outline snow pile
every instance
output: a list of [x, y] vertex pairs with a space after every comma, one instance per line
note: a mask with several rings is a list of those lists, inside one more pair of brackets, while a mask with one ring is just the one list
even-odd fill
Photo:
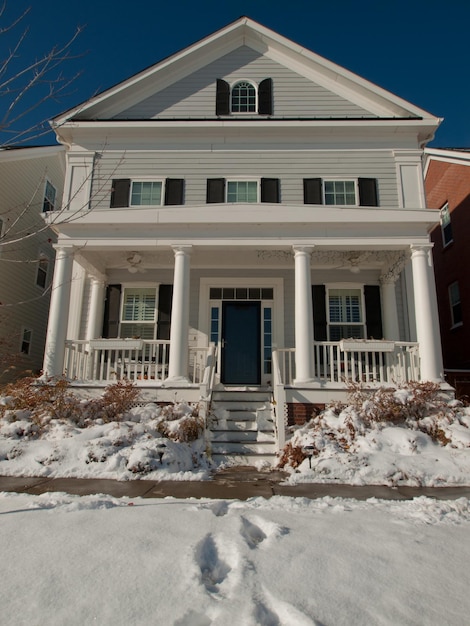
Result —
[[197, 414], [198, 408], [183, 403], [161, 407], [152, 403], [126, 411], [122, 419], [107, 422], [101, 417], [92, 420], [85, 417], [89, 409], [85, 401], [80, 418], [52, 419], [50, 414], [41, 414], [40, 420], [32, 411], [9, 409], [7, 403], [0, 422], [0, 475], [98, 478], [111, 478], [121, 480], [144, 478], [155, 480], [171, 479], [200, 480], [207, 477], [208, 463], [206, 456], [201, 419]]
[[200, 626], [236, 624], [245, 626], [276, 625], [290, 626], [387, 624], [391, 625], [444, 624], [467, 626], [470, 609], [468, 586], [470, 500], [444, 501], [421, 498], [405, 502], [372, 500], [367, 502], [328, 498], [316, 500], [283, 497], [255, 498], [246, 502], [225, 500], [118, 499], [102, 495], [79, 497], [56, 493], [39, 496], [0, 494], [0, 516], [2, 520], [0, 546], [5, 572], [0, 589], [2, 624], [38, 624], [79, 626], [83, 624]]
[[427, 383], [396, 390], [382, 389], [371, 395], [356, 387], [347, 406], [337, 405], [325, 410], [307, 424], [295, 431], [279, 464], [292, 472], [289, 482], [336, 482], [360, 485], [373, 484], [423, 486], [470, 485], [470, 410], [454, 400], [449, 402], [439, 397], [433, 384]]

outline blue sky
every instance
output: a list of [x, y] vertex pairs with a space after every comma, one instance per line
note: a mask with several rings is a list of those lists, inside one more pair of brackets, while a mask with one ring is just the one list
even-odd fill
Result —
[[[470, 147], [470, 81], [468, 77], [470, 54], [468, 35], [470, 20], [470, 2], [466, 0], [389, 1], [353, 0], [331, 0], [327, 3], [314, 0], [240, 0], [233, 2], [225, 0], [176, 0], [163, 2], [159, 0], [84, 0], [70, 4], [64, 0], [7, 0], [7, 11], [0, 21], [1, 26], [30, 5], [31, 11], [21, 24], [30, 28], [16, 63], [26, 63], [52, 47], [68, 40], [79, 24], [86, 27], [72, 48], [80, 57], [63, 65], [63, 74], [71, 76], [77, 71], [83, 72], [70, 89], [70, 93], [58, 102], [49, 102], [41, 109], [42, 117], [49, 118], [83, 101], [233, 21], [241, 15], [245, 15], [390, 91], [437, 116], [446, 118], [431, 145], [438, 147]], [[19, 26], [15, 31], [0, 36], [0, 50], [2, 58], [22, 30]], [[4, 109], [6, 104], [4, 96], [0, 101], [0, 109]], [[53, 143], [53, 138], [49, 137], [41, 143]]]

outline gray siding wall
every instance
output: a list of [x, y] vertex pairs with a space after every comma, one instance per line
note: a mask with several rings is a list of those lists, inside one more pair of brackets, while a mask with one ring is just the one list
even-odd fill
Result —
[[[46, 177], [52, 182], [57, 190], [57, 204], [60, 205], [63, 182], [63, 171], [57, 156], [9, 161], [1, 161], [0, 166], [0, 217], [4, 224], [4, 231], [13, 225], [10, 231], [0, 243], [0, 298], [4, 306], [0, 307], [0, 350], [6, 353], [19, 354], [24, 328], [32, 330], [31, 355], [24, 357], [18, 367], [18, 372], [26, 369], [39, 371], [42, 367], [50, 297], [49, 287], [52, 280], [55, 254], [50, 242], [55, 238], [53, 232], [44, 228], [44, 222], [41, 217]], [[36, 286], [36, 280], [39, 256], [41, 252], [47, 255], [49, 262], [46, 289]], [[10, 376], [0, 377], [0, 382], [5, 382]], [[10, 245], [5, 242], [13, 239], [18, 241]]]
[[273, 91], [274, 117], [354, 117], [371, 116], [369, 112], [319, 85], [246, 46], [243, 46], [212, 63], [115, 116], [115, 119], [132, 119], [211, 118], [215, 117], [216, 79], [220, 77], [230, 83], [240, 80], [252, 80], [257, 83], [266, 78], [273, 78]]
[[281, 204], [303, 204], [303, 178], [315, 177], [343, 179], [361, 177], [378, 178], [379, 206], [398, 207], [398, 199], [395, 162], [390, 151], [332, 150], [293, 151], [273, 150], [269, 151], [253, 150], [212, 151], [208, 149], [191, 152], [172, 150], [132, 152], [121, 154], [105, 152], [99, 161], [93, 178], [92, 207], [102, 209], [109, 208], [112, 178], [129, 178], [137, 180], [143, 178], [163, 179], [170, 177], [185, 178], [185, 205], [200, 205], [206, 202], [206, 178], [217, 178], [272, 177], [281, 179]]

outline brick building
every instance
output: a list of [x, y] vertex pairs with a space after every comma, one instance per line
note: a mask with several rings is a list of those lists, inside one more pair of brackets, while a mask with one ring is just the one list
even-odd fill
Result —
[[470, 390], [470, 280], [469, 276], [470, 256], [470, 149], [430, 149], [425, 149], [425, 185], [428, 208], [441, 210], [440, 225], [433, 229], [431, 236], [434, 246], [433, 251], [444, 364], [447, 380], [457, 388], [457, 392], [469, 394]]

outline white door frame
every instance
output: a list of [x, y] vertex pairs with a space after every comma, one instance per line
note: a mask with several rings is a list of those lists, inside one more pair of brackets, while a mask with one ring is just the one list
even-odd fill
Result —
[[[198, 343], [201, 347], [209, 345], [210, 331], [210, 288], [214, 287], [217, 288], [226, 287], [235, 288], [239, 287], [273, 288], [273, 293], [272, 308], [272, 348], [284, 347], [284, 280], [281, 278], [265, 277], [267, 278], [251, 277], [244, 277], [240, 278], [228, 277], [205, 277], [200, 279], [199, 319], [198, 321], [199, 335], [199, 339]], [[272, 374], [264, 374], [262, 371], [262, 385], [272, 381]], [[218, 362], [218, 370], [220, 373], [220, 351], [219, 349]], [[263, 310], [263, 302], [268, 302], [261, 300], [262, 304], [261, 310]], [[263, 363], [263, 354], [261, 354], [261, 363]]]

